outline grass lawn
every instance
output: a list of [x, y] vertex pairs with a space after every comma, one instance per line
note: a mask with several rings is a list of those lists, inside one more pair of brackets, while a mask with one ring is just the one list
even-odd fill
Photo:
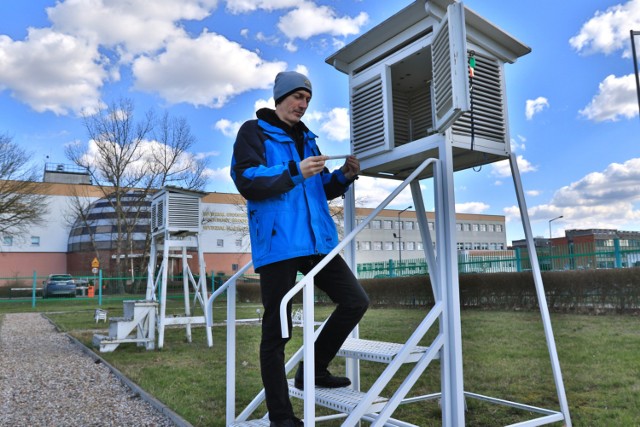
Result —
[[[640, 319], [634, 316], [590, 316], [553, 314], [552, 319], [573, 425], [578, 426], [640, 426]], [[559, 409], [540, 317], [536, 312], [462, 311], [462, 325], [465, 390], [486, 395], [550, 409]], [[134, 345], [122, 345], [114, 352], [101, 355], [145, 389], [196, 426], [225, 426], [225, 327], [214, 327], [214, 348], [207, 347], [203, 328], [193, 328], [193, 343], [186, 343], [184, 329], [167, 329], [163, 350], [149, 352]], [[405, 340], [425, 315], [424, 309], [377, 308], [369, 310], [362, 321], [360, 330], [362, 338], [401, 342]], [[258, 358], [260, 327], [244, 325], [238, 327], [237, 370], [237, 411], [242, 410], [261, 388]], [[106, 329], [106, 323], [95, 324], [92, 317], [96, 302], [47, 300], [35, 309], [44, 312], [60, 327], [89, 345], [96, 329]], [[468, 398], [467, 426], [498, 426], [532, 419], [533, 415]], [[440, 413], [436, 402], [423, 402], [400, 406], [393, 417], [422, 426], [441, 425]], [[412, 391], [412, 395], [439, 392], [440, 374], [438, 361], [430, 365]], [[375, 363], [362, 362], [362, 382], [365, 388], [374, 381], [383, 367]], [[239, 307], [238, 318], [255, 318], [258, 306], [245, 304]], [[32, 311], [30, 302], [22, 307], [0, 303], [0, 312]], [[109, 309], [109, 316], [120, 316], [123, 303], [107, 301], [102, 307]], [[290, 354], [301, 344], [301, 328], [294, 328], [294, 335], [287, 348]], [[331, 307], [317, 307], [318, 319], [328, 316]], [[225, 316], [225, 309], [216, 307], [214, 320], [221, 321]], [[344, 370], [341, 363], [335, 362], [331, 370], [339, 373]], [[302, 415], [301, 402], [294, 401], [297, 414]], [[321, 425], [338, 426], [341, 422], [335, 421]], [[262, 416], [265, 410], [262, 406], [255, 416]], [[180, 310], [174, 301], [169, 310]], [[399, 385], [400, 377], [389, 389]], [[382, 395], [391, 395], [388, 389]]]

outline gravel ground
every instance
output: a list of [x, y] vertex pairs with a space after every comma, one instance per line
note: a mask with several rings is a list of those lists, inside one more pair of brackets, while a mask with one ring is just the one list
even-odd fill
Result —
[[0, 326], [0, 426], [175, 426], [173, 422], [123, 384], [105, 365], [95, 362], [71, 341], [65, 334], [57, 332], [49, 321], [36, 312], [35, 313], [6, 314]]

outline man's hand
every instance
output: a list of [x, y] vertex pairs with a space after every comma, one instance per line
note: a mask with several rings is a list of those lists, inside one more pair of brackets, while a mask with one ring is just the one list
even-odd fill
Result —
[[360, 173], [360, 165], [359, 161], [355, 156], [351, 155], [352, 156], [348, 156], [344, 164], [341, 168], [341, 170], [347, 179], [351, 180]]
[[325, 161], [327, 160], [327, 156], [312, 156], [306, 158], [299, 163], [299, 167], [303, 177], [306, 179], [319, 173], [324, 169], [325, 165]]

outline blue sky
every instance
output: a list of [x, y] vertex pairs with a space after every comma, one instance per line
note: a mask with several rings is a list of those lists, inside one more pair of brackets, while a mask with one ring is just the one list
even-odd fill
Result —
[[[210, 180], [208, 191], [235, 192], [227, 171], [236, 129], [242, 122], [253, 117], [257, 107], [270, 105], [274, 74], [285, 69], [304, 71], [314, 83], [314, 96], [304, 122], [320, 136], [319, 144], [326, 154], [337, 154], [349, 151], [348, 78], [323, 62], [330, 54], [413, 2], [409, 1], [336, 0], [154, 0], [32, 0], [21, 2], [0, 1], [0, 131], [31, 152], [36, 166], [47, 162], [68, 163], [63, 148], [69, 143], [88, 143], [80, 113], [123, 97], [134, 99], [138, 115], [151, 108], [186, 118], [198, 141], [193, 152], [208, 159]], [[511, 138], [517, 154], [535, 236], [549, 236], [549, 219], [564, 216], [552, 224], [554, 237], [571, 228], [614, 228], [640, 231], [640, 126], [629, 31], [640, 30], [640, 0], [618, 1], [594, 0], [538, 1], [467, 0], [464, 4], [533, 49], [530, 54], [507, 66], [507, 89]], [[508, 241], [523, 237], [512, 181], [503, 162], [456, 174], [456, 203], [458, 212], [506, 215]], [[360, 179], [357, 185], [357, 198], [372, 208], [394, 188], [395, 181]], [[392, 208], [402, 209], [411, 204], [410, 194], [402, 194]]]

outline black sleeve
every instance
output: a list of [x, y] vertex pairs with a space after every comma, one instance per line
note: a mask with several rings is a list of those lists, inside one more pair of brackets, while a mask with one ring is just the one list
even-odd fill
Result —
[[239, 131], [234, 145], [231, 169], [231, 175], [238, 190], [242, 196], [249, 200], [260, 200], [270, 198], [289, 191], [294, 187], [291, 170], [298, 171], [296, 163], [291, 166], [291, 162], [268, 167], [264, 147], [264, 142], [266, 138], [259, 127], [256, 120], [251, 120], [243, 124]]

